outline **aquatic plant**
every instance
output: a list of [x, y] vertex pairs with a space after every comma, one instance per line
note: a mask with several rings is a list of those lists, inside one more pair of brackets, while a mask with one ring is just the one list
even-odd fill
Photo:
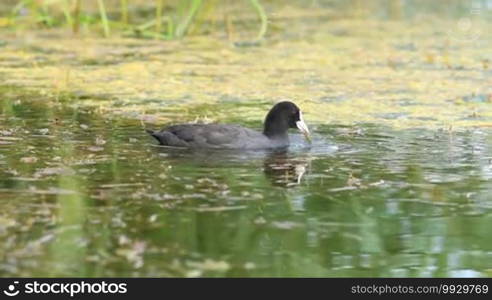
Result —
[[[148, 38], [169, 39], [181, 38], [191, 33], [202, 32], [202, 26], [216, 21], [223, 12], [220, 8], [232, 5], [228, 1], [220, 0], [209, 1], [197, 0], [167, 1], [161, 0], [150, 1], [138, 0], [124, 0], [115, 1], [107, 0], [101, 0], [86, 2], [79, 0], [15, 0], [9, 18], [9, 24], [15, 27], [40, 28], [69, 27], [74, 34], [78, 34], [82, 26], [90, 32], [95, 28], [102, 28], [103, 37], [109, 37], [112, 31], [125, 35]], [[261, 24], [256, 39], [262, 39], [267, 31], [268, 16], [259, 0], [244, 0], [233, 4], [242, 5], [249, 2], [258, 16]], [[224, 19], [224, 28], [229, 24]]]
[[102, 0], [97, 0], [102, 23], [104, 31], [104, 35], [105, 37], [109, 37], [110, 33], [109, 21], [108, 20], [105, 7], [104, 5], [104, 1]]

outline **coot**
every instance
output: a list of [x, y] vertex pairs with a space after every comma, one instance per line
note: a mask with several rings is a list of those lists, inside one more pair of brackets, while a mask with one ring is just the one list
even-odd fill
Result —
[[289, 141], [287, 132], [289, 128], [298, 128], [310, 142], [310, 132], [302, 117], [302, 113], [298, 107], [293, 103], [289, 101], [283, 101], [274, 105], [267, 115], [264, 122], [264, 129], [262, 133], [254, 130], [237, 125], [231, 124], [183, 124], [170, 126], [160, 131], [148, 131], [152, 136], [158, 140], [161, 145], [177, 147], [183, 147], [197, 149], [259, 149], [284, 148], [289, 145]]

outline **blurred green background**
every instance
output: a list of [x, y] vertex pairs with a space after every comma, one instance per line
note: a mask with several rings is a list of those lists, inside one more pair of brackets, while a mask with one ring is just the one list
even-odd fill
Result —
[[[230, 34], [235, 30], [256, 28], [256, 38], [261, 40], [268, 31], [270, 19], [296, 17], [295, 13], [277, 14], [278, 10], [287, 7], [304, 12], [303, 18], [317, 18], [317, 9], [332, 10], [332, 18], [387, 18], [392, 19], [409, 18], [424, 14], [437, 14], [453, 17], [469, 14], [471, 0], [437, 0], [433, 1], [417, 0], [309, 0], [305, 1], [295, 0], [290, 1], [270, 0], [138, 0], [96, 0], [92, 1], [74, 0], [4, 0], [0, 5], [0, 11], [3, 15], [0, 21], [0, 26], [23, 29], [67, 28], [75, 34], [97, 33], [108, 37], [113, 34], [151, 38], [168, 39], [180, 38], [186, 35], [205, 35], [224, 30]], [[475, 0], [472, 4], [476, 7], [487, 7], [492, 4], [488, 0]]]

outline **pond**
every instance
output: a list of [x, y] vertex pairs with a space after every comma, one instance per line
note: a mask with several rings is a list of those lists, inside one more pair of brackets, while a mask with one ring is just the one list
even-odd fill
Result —
[[[31, 97], [15, 97], [7, 90], [2, 95], [2, 129], [0, 137], [0, 240], [2, 260], [0, 271], [4, 276], [459, 276], [490, 276], [492, 268], [492, 243], [489, 231], [492, 225], [491, 181], [492, 175], [492, 131], [482, 129], [444, 130], [396, 129], [368, 124], [350, 126], [313, 124], [314, 142], [309, 147], [297, 133], [291, 133], [293, 146], [286, 152], [207, 152], [179, 151], [158, 146], [144, 131], [139, 121], [104, 117], [93, 110], [49, 105]], [[243, 123], [241, 119], [230, 118], [226, 121]]]
[[[309, 277], [492, 277], [492, 132], [492, 88], [490, 19], [477, 19], [465, 11], [464, 19], [420, 13], [402, 20], [383, 17], [355, 18], [334, 15], [333, 10], [308, 7], [304, 10], [287, 7], [271, 17], [267, 39], [257, 42], [230, 40], [222, 33], [170, 41], [134, 39], [115, 36], [105, 39], [82, 35], [75, 37], [60, 29], [34, 31], [3, 30], [0, 42], [0, 276], [136, 277], [252, 277], [256, 276]], [[288, 97], [299, 105], [313, 134], [313, 144], [306, 144], [299, 132], [290, 132], [292, 146], [286, 151], [188, 151], [161, 147], [144, 131], [175, 123], [194, 122], [234, 123], [260, 130], [263, 118], [273, 103]], [[488, 15], [489, 7], [485, 5], [482, 16]]]

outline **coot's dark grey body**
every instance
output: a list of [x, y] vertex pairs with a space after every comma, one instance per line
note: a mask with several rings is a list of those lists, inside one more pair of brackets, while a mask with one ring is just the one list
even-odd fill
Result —
[[160, 131], [148, 131], [152, 136], [158, 140], [161, 145], [199, 149], [260, 149], [283, 148], [287, 147], [289, 143], [287, 132], [289, 128], [298, 128], [308, 137], [309, 131], [302, 118], [302, 114], [297, 106], [291, 102], [285, 101], [277, 104], [270, 110], [265, 120], [264, 129], [263, 133], [234, 124], [183, 124], [170, 126]]
[[162, 131], [150, 133], [163, 145], [190, 148], [227, 149], [255, 149], [272, 148], [287, 147], [289, 143], [288, 139], [284, 138], [271, 139], [259, 132], [251, 129], [242, 127], [234, 124], [227, 125], [221, 124], [183, 124], [168, 127]]

